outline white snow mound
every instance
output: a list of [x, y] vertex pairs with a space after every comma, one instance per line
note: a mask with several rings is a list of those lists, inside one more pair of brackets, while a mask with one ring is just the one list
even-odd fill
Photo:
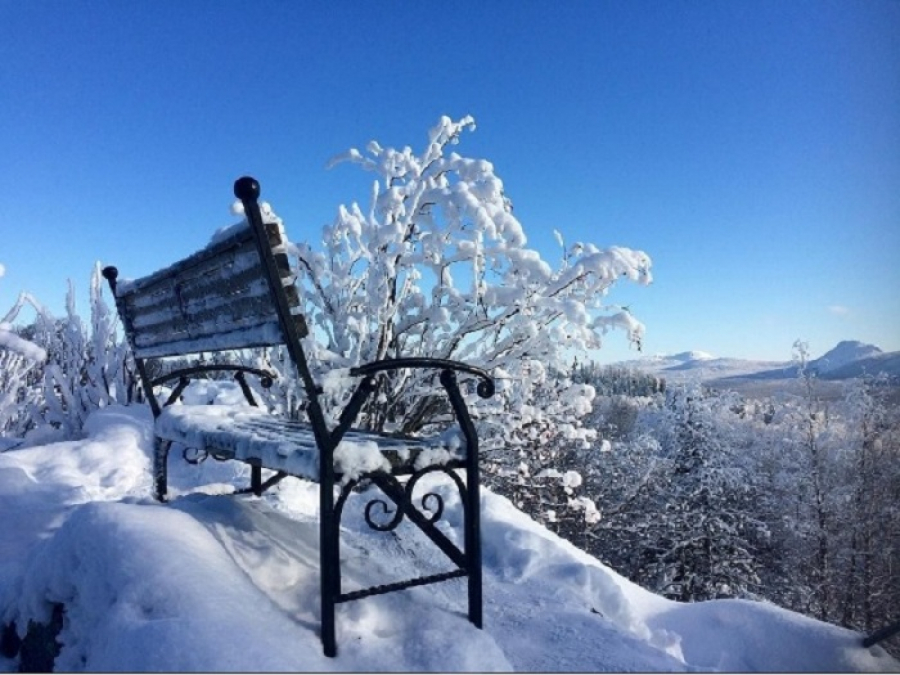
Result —
[[[150, 499], [151, 418], [145, 409], [112, 407], [91, 416], [86, 439], [0, 453], [0, 622], [14, 622], [21, 635], [29, 621], [47, 622], [56, 602], [66, 608], [56, 671], [395, 671], [612, 671], [675, 672], [687, 670], [897, 672], [900, 664], [880, 648], [863, 649], [859, 634], [762, 603], [743, 601], [713, 601], [688, 605], [673, 603], [641, 589], [528, 518], [504, 498], [485, 490], [482, 495], [485, 611], [484, 630], [475, 629], [466, 619], [466, 581], [460, 579], [339, 605], [337, 615], [338, 657], [324, 658], [319, 639], [317, 485], [289, 478], [262, 498], [223, 494], [247, 482], [245, 467], [231, 463], [190, 467], [172, 456], [172, 502], [163, 506]], [[442, 554], [405, 522], [392, 535], [370, 531], [362, 517], [367, 503], [381, 495], [374, 489], [351, 496], [344, 510], [341, 553], [344, 590], [448, 570]], [[440, 495], [445, 507], [439, 526], [452, 540], [461, 541], [462, 503], [454, 485], [443, 477], [423, 478], [420, 490]], [[15, 672], [17, 661], [0, 658], [0, 671]]]

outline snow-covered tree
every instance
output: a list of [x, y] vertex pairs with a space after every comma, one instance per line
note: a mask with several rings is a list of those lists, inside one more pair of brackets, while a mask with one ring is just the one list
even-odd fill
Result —
[[835, 585], [833, 571], [836, 517], [841, 501], [845, 499], [846, 481], [838, 472], [839, 455], [843, 434], [830, 403], [820, 393], [815, 372], [811, 368], [807, 343], [797, 340], [794, 345], [793, 357], [797, 367], [801, 394], [789, 396], [781, 404], [773, 423], [782, 433], [776, 449], [780, 456], [782, 471], [778, 492], [783, 495], [783, 511], [786, 524], [783, 554], [793, 562], [789, 575], [797, 578], [792, 589], [798, 596], [791, 601], [805, 612], [826, 620], [833, 617]]
[[[463, 133], [476, 125], [470, 116], [455, 122], [444, 116], [430, 132], [424, 150], [384, 148], [373, 140], [364, 153], [354, 149], [332, 161], [332, 165], [348, 162], [376, 174], [369, 205], [341, 206], [333, 223], [323, 229], [321, 241], [296, 242], [292, 250], [309, 324], [315, 328], [306, 345], [321, 379], [327, 372], [382, 358], [416, 356], [456, 359], [489, 370], [497, 379], [499, 394], [489, 401], [473, 400], [486, 446], [519, 448], [534, 443], [536, 433], [583, 442], [594, 435], [579, 423], [589, 409], [594, 389], [556, 374], [566, 371], [571, 354], [599, 348], [608, 330], [620, 327], [639, 346], [644, 327], [625, 309], [606, 303], [607, 292], [621, 278], [648, 285], [651, 261], [645, 253], [615, 246], [604, 250], [582, 241], [562, 249], [561, 261], [554, 267], [528, 245], [524, 230], [491, 162], [450, 152]], [[417, 431], [446, 412], [440, 398], [423, 393], [423, 378], [434, 377], [430, 372], [409, 372], [384, 380], [381, 394], [364, 413], [363, 420], [372, 427]]]
[[841, 624], [870, 631], [888, 623], [900, 602], [900, 586], [897, 582], [897, 563], [900, 559], [900, 511], [897, 506], [900, 495], [900, 417], [895, 406], [886, 405], [885, 398], [893, 392], [876, 377], [852, 382], [845, 393], [846, 431], [841, 466], [849, 484], [845, 493], [847, 501], [836, 516], [841, 522], [839, 530], [841, 545], [838, 549], [835, 564], [838, 568], [841, 594], [836, 598]]
[[703, 600], [721, 597], [745, 597], [757, 593], [759, 565], [756, 552], [758, 542], [766, 537], [766, 529], [755, 513], [756, 494], [745, 463], [740, 456], [741, 444], [734, 432], [735, 398], [727, 395], [709, 395], [694, 383], [667, 391], [667, 432], [661, 439], [663, 456], [668, 462], [668, 468], [655, 488], [655, 510], [645, 516], [646, 543], [642, 552], [643, 564], [639, 575], [643, 581], [664, 595], [683, 601]]

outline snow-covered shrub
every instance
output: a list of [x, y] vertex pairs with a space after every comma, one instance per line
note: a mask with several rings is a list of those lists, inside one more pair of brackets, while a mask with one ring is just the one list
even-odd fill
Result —
[[[320, 380], [326, 371], [399, 355], [455, 359], [487, 369], [498, 378], [498, 395], [486, 402], [471, 396], [485, 441], [494, 447], [523, 445], [530, 435], [529, 427], [538, 426], [581, 441], [586, 437], [579, 421], [594, 394], [592, 388], [554, 376], [565, 367], [564, 353], [599, 348], [602, 336], [612, 328], [622, 328], [639, 345], [644, 327], [625, 310], [605, 304], [606, 293], [621, 278], [644, 284], [650, 283], [650, 258], [642, 252], [618, 247], [602, 249], [585, 242], [564, 249], [561, 262], [554, 268], [535, 250], [528, 247], [526, 236], [491, 162], [450, 152], [464, 131], [475, 128], [471, 116], [455, 122], [444, 116], [430, 132], [425, 150], [384, 148], [373, 140], [363, 153], [354, 148], [331, 163], [349, 162], [376, 174], [369, 205], [341, 206], [333, 223], [324, 228], [320, 242], [297, 243], [292, 250], [307, 306], [307, 320], [316, 329], [307, 346]], [[403, 373], [384, 381], [381, 394], [364, 413], [365, 422], [374, 428], [392, 427], [415, 432], [448, 412], [440, 399], [424, 393], [423, 385], [434, 373]]]
[[[89, 413], [112, 402], [129, 402], [135, 395], [134, 376], [128, 365], [126, 347], [117, 334], [116, 318], [103, 299], [100, 269], [97, 263], [92, 273], [90, 287], [90, 323], [86, 324], [76, 310], [74, 287], [69, 283], [65, 317], [57, 318], [31, 294], [23, 292], [0, 324], [6, 348], [14, 354], [6, 356], [1, 385], [0, 400], [7, 403], [0, 411], [0, 434], [11, 439], [27, 435], [27, 442], [44, 442], [49, 438], [73, 438], [78, 436]], [[35, 312], [34, 321], [15, 333], [11, 325], [27, 307]]]
[[17, 333], [12, 325], [27, 297], [23, 295], [16, 304], [0, 321], [0, 442], [0, 451], [25, 434], [32, 424], [31, 418], [38, 405], [39, 389], [35, 385], [40, 367], [46, 359], [46, 353], [42, 348]]
[[[624, 308], [607, 304], [607, 294], [619, 279], [649, 285], [651, 260], [644, 252], [618, 247], [604, 249], [581, 241], [566, 247], [560, 234], [561, 260], [554, 266], [528, 245], [525, 233], [492, 163], [453, 152], [463, 133], [476, 127], [471, 116], [455, 121], [444, 116], [430, 132], [424, 150], [386, 148], [372, 140], [363, 152], [353, 148], [330, 164], [351, 163], [376, 175], [368, 205], [341, 205], [334, 221], [323, 229], [320, 241], [297, 242], [289, 249], [313, 334], [304, 343], [317, 381], [326, 383], [356, 364], [394, 357], [428, 357], [457, 360], [488, 370], [497, 379], [497, 395], [481, 401], [471, 389], [464, 390], [479, 429], [486, 481], [514, 498], [530, 489], [532, 500], [556, 504], [591, 520], [595, 515], [575, 491], [546, 478], [534, 479], [542, 470], [559, 469], [562, 456], [574, 447], [588, 448], [597, 431], [582, 424], [596, 392], [592, 386], [565, 376], [571, 356], [601, 347], [603, 335], [616, 327], [639, 347], [644, 327]], [[416, 432], [450, 416], [449, 406], [436, 387], [436, 371], [406, 371], [384, 377], [358, 422], [372, 428]], [[274, 367], [281, 375], [272, 391], [291, 415], [302, 405], [302, 394], [282, 353], [276, 349], [255, 365]], [[352, 388], [324, 386], [326, 413], [338, 411]]]

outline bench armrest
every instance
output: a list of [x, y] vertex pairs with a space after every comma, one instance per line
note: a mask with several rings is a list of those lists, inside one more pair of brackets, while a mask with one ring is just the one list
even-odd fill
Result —
[[430, 368], [460, 372], [464, 372], [479, 377], [481, 381], [477, 384], [477, 393], [482, 398], [491, 398], [495, 392], [495, 385], [492, 376], [483, 369], [468, 365], [460, 362], [444, 359], [420, 357], [386, 359], [358, 366], [350, 369], [350, 374], [354, 376], [368, 376], [380, 372], [405, 368]]
[[350, 369], [350, 375], [364, 377], [341, 414], [337, 425], [330, 435], [331, 447], [335, 448], [345, 432], [349, 429], [367, 398], [375, 389], [373, 376], [380, 372], [405, 368], [431, 368], [441, 370], [440, 381], [449, 397], [452, 408], [466, 440], [468, 451], [476, 458], [472, 461], [477, 462], [477, 436], [466, 405], [456, 382], [455, 372], [464, 372], [481, 378], [477, 386], [477, 394], [483, 398], [490, 398], [495, 392], [494, 379], [482, 369], [451, 360], [422, 357], [410, 357], [408, 358], [386, 359], [355, 367]]
[[186, 368], [178, 369], [154, 379], [150, 382], [150, 387], [155, 387], [166, 382], [176, 379], [180, 381], [173, 390], [164, 405], [165, 408], [175, 402], [190, 382], [190, 377], [209, 372], [234, 372], [234, 377], [238, 382], [247, 401], [254, 406], [258, 406], [247, 383], [244, 374], [248, 373], [259, 377], [263, 387], [267, 389], [272, 386], [273, 381], [277, 378], [277, 374], [266, 370], [240, 365], [209, 364]]
[[[183, 377], [188, 377], [207, 372], [219, 372], [223, 371], [246, 372], [260, 377], [263, 382], [263, 386], [269, 387], [277, 376], [276, 374], [266, 370], [240, 365], [210, 364], [174, 370], [171, 372], [156, 378], [151, 381], [151, 386], [157, 386], [165, 382]], [[267, 379], [270, 382], [266, 386]]]

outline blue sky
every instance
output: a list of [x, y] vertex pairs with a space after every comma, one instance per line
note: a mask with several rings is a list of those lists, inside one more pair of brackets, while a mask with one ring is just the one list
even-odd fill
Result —
[[[725, 356], [787, 360], [795, 338], [808, 340], [814, 357], [846, 338], [872, 342], [889, 351], [900, 347], [900, 3], [888, 0], [679, 2], [366, 2], [108, 1], [80, 2], [0, 0], [0, 265], [0, 316], [24, 289], [61, 313], [68, 279], [73, 279], [83, 309], [93, 261], [118, 265], [126, 276], [141, 276], [206, 243], [213, 230], [230, 222], [231, 182], [244, 173], [255, 175], [294, 239], [317, 234], [342, 202], [367, 201], [371, 176], [349, 165], [324, 170], [331, 156], [371, 140], [420, 149], [438, 116], [474, 115], [479, 129], [464, 137], [459, 152], [493, 161], [532, 245], [552, 262], [558, 258], [554, 227], [568, 240], [642, 248], [654, 258], [653, 287], [620, 287], [611, 294], [647, 325], [646, 354], [698, 349]], [[600, 355], [602, 361], [633, 357], [624, 336], [612, 335]]]

